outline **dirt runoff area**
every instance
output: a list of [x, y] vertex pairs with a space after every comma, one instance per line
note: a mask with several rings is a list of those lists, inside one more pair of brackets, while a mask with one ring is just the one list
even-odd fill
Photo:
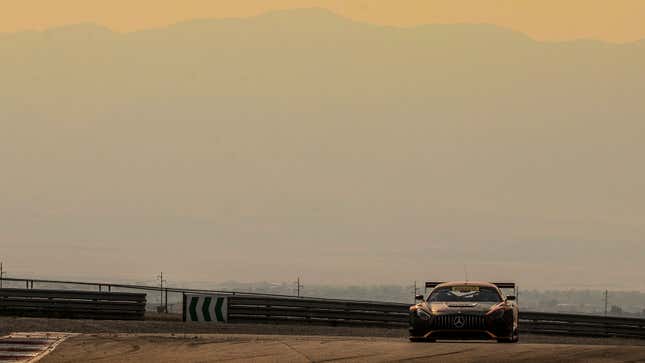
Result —
[[215, 362], [222, 361], [245, 362], [327, 362], [331, 361], [370, 362], [414, 361], [462, 362], [645, 362], [645, 346], [613, 345], [539, 344], [538, 343], [502, 344], [482, 342], [410, 343], [402, 338], [374, 338], [360, 337], [228, 334], [181, 336], [174, 335], [88, 334], [68, 339], [40, 362], [47, 363], [74, 362]]

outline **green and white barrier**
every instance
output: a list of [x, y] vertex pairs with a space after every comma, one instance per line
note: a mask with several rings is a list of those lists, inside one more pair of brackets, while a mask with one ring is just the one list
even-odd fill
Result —
[[227, 323], [228, 319], [228, 297], [221, 295], [208, 295], [186, 294], [184, 296], [184, 321], [197, 322]]

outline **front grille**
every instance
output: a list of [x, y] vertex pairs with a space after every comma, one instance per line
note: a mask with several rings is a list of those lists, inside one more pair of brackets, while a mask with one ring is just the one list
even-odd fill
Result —
[[460, 314], [448, 314], [446, 315], [439, 315], [435, 316], [431, 323], [432, 330], [456, 329], [459, 330], [483, 330], [487, 327], [484, 315]]

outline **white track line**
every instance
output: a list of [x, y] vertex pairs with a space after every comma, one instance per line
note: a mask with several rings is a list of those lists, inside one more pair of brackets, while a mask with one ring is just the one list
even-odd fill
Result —
[[50, 332], [32, 332], [28, 333], [13, 333], [7, 336], [0, 337], [0, 363], [33, 363], [38, 361], [55, 349], [61, 343], [66, 339], [75, 334]]

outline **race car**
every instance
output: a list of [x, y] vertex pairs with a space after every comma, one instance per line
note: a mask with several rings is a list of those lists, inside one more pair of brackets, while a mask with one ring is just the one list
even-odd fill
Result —
[[462, 281], [453, 282], [426, 282], [426, 289], [433, 288], [427, 296], [421, 295], [416, 296], [418, 303], [410, 307], [410, 342], [433, 342], [439, 339], [451, 339], [464, 340], [468, 339], [483, 340], [496, 340], [501, 343], [515, 343], [519, 341], [518, 313], [519, 309], [514, 295], [506, 296], [501, 289], [515, 289], [515, 283], [497, 283]]

